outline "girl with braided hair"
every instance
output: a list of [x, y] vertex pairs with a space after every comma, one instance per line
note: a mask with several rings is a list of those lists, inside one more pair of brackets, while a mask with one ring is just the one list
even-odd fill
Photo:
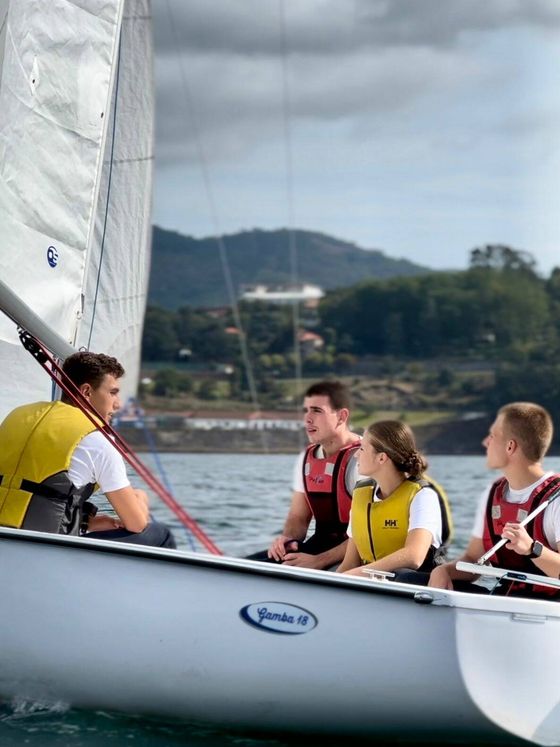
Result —
[[422, 584], [427, 583], [431, 570], [439, 563], [444, 561], [445, 547], [451, 535], [451, 516], [445, 492], [425, 474], [428, 465], [422, 454], [417, 450], [414, 435], [409, 426], [400, 421], [387, 420], [374, 423], [366, 429], [358, 454], [359, 472], [369, 479], [358, 482], [353, 494], [350, 523], [348, 529], [349, 540], [344, 559], [337, 571], [360, 576], [365, 568], [395, 572], [396, 580]]

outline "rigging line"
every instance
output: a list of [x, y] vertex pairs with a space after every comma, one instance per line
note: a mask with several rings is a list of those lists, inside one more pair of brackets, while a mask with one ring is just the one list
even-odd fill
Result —
[[[295, 293], [291, 304], [292, 316], [295, 376], [298, 393], [302, 390], [302, 361], [299, 337], [300, 327], [300, 312], [298, 300], [295, 296], [299, 278], [298, 263], [298, 251], [296, 235], [294, 228], [294, 198], [292, 152], [290, 95], [287, 64], [288, 53], [286, 15], [284, 0], [279, 0], [281, 59], [282, 85], [282, 105], [286, 184], [286, 192], [288, 212], [288, 237], [290, 268], [290, 279]], [[302, 432], [298, 431], [299, 443], [302, 447]], [[298, 403], [297, 411], [299, 416], [300, 412]]]
[[[221, 265], [235, 325], [239, 331], [241, 354], [245, 370], [252, 404], [255, 411], [260, 411], [261, 407], [258, 398], [256, 383], [247, 345], [247, 337], [242, 323], [230, 267], [227, 250], [218, 218], [218, 213], [211, 184], [210, 171], [202, 140], [200, 128], [196, 111], [181, 56], [178, 55], [180, 77], [184, 99], [187, 111], [191, 119], [195, 145], [201, 171], [212, 223], [218, 248]], [[177, 25], [172, 13], [170, 0], [166, 2], [171, 30], [176, 48], [180, 50], [180, 42], [177, 31]], [[267, 437], [264, 430], [259, 430], [264, 452], [269, 452]]]
[[[165, 469], [156, 445], [154, 437], [147, 423], [144, 411], [136, 400], [131, 398], [130, 402], [134, 407], [136, 417], [139, 419], [144, 436], [150, 452], [151, 457], [154, 461], [162, 483], [167, 491], [171, 496], [175, 497], [174, 492]], [[196, 552], [196, 548], [192, 533], [188, 527], [184, 526], [186, 537], [191, 549]]]
[[104, 215], [103, 226], [96, 282], [96, 286], [92, 305], [91, 318], [87, 347], [88, 351], [90, 349], [96, 313], [97, 301], [100, 287], [101, 271], [103, 266], [103, 262], [110, 200], [114, 159], [113, 161], [115, 147], [116, 135], [116, 124], [118, 95], [120, 76], [121, 45], [122, 41], [122, 30], [121, 28], [117, 60], [117, 67], [115, 79], [115, 85], [111, 145], [109, 163], [109, 170]]

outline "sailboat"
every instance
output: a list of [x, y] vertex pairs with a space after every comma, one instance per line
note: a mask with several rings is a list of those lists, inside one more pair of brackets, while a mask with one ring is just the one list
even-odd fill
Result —
[[[1, 599], [0, 698], [193, 720], [231, 728], [334, 735], [391, 736], [421, 740], [504, 742], [515, 737], [541, 745], [560, 745], [560, 693], [556, 680], [560, 665], [560, 608], [555, 602], [468, 594], [397, 584], [383, 577], [359, 578], [196, 553], [165, 550], [0, 527]], [[39, 6], [30, 0], [14, 0], [1, 27], [4, 49], [0, 96], [0, 307], [6, 315], [0, 330], [0, 357], [4, 379], [0, 401], [0, 415], [21, 402], [52, 396], [47, 376], [15, 342], [15, 320], [61, 358], [80, 345], [116, 354], [134, 379], [138, 358], [140, 325], [145, 299], [151, 170], [150, 6], [148, 0], [52, 0]]]

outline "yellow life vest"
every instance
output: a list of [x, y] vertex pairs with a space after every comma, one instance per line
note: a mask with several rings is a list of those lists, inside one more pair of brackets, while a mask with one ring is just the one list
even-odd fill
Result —
[[[440, 486], [429, 478], [416, 479], [408, 478], [403, 481], [396, 490], [386, 498], [380, 501], [373, 501], [375, 483], [372, 479], [359, 481], [354, 490], [352, 500], [351, 523], [352, 537], [363, 563], [370, 563], [380, 559], [404, 547], [408, 533], [410, 506], [417, 493], [424, 487], [432, 487], [438, 496], [442, 519], [442, 546], [449, 542], [452, 534], [452, 525], [451, 514], [446, 494]], [[428, 565], [432, 565], [435, 548], [432, 547], [426, 560]]]
[[58, 402], [37, 402], [17, 408], [8, 415], [0, 426], [0, 525], [61, 533], [77, 533], [81, 505], [93, 491], [94, 485], [78, 489], [73, 486], [67, 474], [74, 449], [84, 436], [94, 431], [96, 427], [78, 407]]

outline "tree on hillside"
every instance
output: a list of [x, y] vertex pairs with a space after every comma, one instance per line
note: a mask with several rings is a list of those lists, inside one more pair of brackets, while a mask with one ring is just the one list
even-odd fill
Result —
[[505, 245], [495, 244], [491, 244], [479, 247], [473, 249], [470, 254], [470, 266], [474, 268], [479, 267], [498, 270], [509, 270], [522, 271], [531, 274], [536, 274], [536, 261], [530, 252], [520, 250], [516, 250]]
[[386, 281], [368, 281], [349, 289], [328, 293], [319, 308], [322, 325], [333, 329], [336, 335], [336, 346], [343, 336], [350, 336], [353, 346], [346, 351], [358, 355], [388, 355], [418, 357], [465, 354], [477, 349], [488, 351], [489, 344], [502, 354], [512, 344], [521, 344], [529, 348], [546, 339], [551, 326], [550, 301], [544, 281], [531, 271], [527, 262], [523, 269], [483, 267], [479, 264], [464, 272], [440, 273], [410, 278], [399, 278]]
[[215, 318], [204, 311], [198, 311], [188, 307], [181, 307], [175, 315], [175, 331], [181, 346], [188, 348], [192, 351], [193, 360], [208, 362], [229, 362], [236, 358], [239, 346], [237, 338], [226, 331], [231, 326], [231, 319], [229, 314], [222, 318]]
[[542, 405], [549, 411], [554, 421], [557, 422], [560, 417], [560, 365], [553, 363], [546, 363], [537, 365], [533, 362], [525, 363], [514, 362], [500, 364], [496, 372], [496, 380], [495, 387], [486, 392], [483, 404], [494, 410], [511, 401], [533, 401]]
[[180, 345], [174, 327], [175, 316], [172, 312], [156, 307], [148, 307], [145, 318], [142, 345], [142, 356], [143, 360], [173, 360], [176, 356]]
[[249, 350], [251, 357], [257, 357], [263, 353], [276, 354], [283, 354], [293, 350], [294, 341], [292, 315], [291, 307], [281, 305], [277, 306], [259, 302], [245, 302], [240, 304], [240, 310], [242, 322], [247, 338]]

